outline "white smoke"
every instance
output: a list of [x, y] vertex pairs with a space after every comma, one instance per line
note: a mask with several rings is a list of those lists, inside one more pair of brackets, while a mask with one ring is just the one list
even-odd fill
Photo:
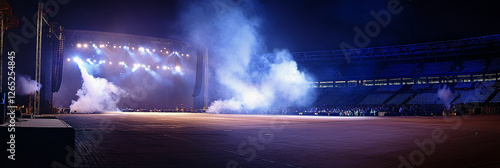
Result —
[[450, 110], [452, 99], [453, 101], [454, 95], [450, 89], [450, 88], [447, 87], [447, 85], [445, 85], [441, 88], [439, 88], [437, 93], [439, 98], [441, 99], [444, 105], [445, 105], [448, 110], [449, 108]]
[[76, 95], [79, 97], [76, 101], [72, 100], [72, 105], [71, 103], [70, 109], [79, 113], [88, 113], [108, 111], [119, 111], [117, 104], [122, 96], [125, 96], [126, 92], [119, 87], [110, 82], [103, 78], [95, 77], [91, 75], [87, 72], [86, 68], [82, 66], [80, 61], [78, 65], [81, 71], [82, 77], [83, 79], [82, 88], [78, 90]]
[[238, 6], [232, 6], [231, 9], [225, 9], [223, 13], [211, 13], [196, 5], [190, 4], [191, 9], [183, 16], [185, 21], [190, 24], [194, 25], [189, 33], [191, 38], [208, 45], [210, 52], [210, 61], [213, 72], [219, 87], [215, 88], [218, 92], [227, 93], [226, 98], [213, 102], [206, 112], [213, 113], [219, 113], [223, 111], [260, 110], [266, 110], [275, 107], [302, 106], [311, 103], [314, 99], [312, 95], [312, 91], [307, 82], [313, 80], [304, 73], [298, 70], [297, 64], [287, 50], [276, 51], [271, 55], [263, 55], [266, 51], [264, 45], [264, 41], [259, 32], [259, 28], [261, 24], [261, 19], [252, 15], [249, 11], [254, 5], [250, 1], [246, 1]]
[[28, 76], [24, 75], [16, 75], [16, 85], [17, 91], [16, 89], [16, 94], [21, 95], [25, 95], [32, 94], [41, 89], [42, 85], [33, 80]]

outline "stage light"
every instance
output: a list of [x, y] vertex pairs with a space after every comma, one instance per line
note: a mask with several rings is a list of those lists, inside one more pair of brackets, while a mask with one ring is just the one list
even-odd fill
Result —
[[96, 44], [92, 44], [93, 47], [97, 47]]
[[109, 62], [110, 65], [112, 65], [112, 62]]
[[161, 67], [165, 70], [167, 70], [167, 66], [165, 66]]
[[143, 64], [141, 66], [144, 68], [147, 66]]
[[142, 52], [144, 52], [145, 49], [143, 47], [139, 47], [138, 50]]
[[77, 57], [75, 57], [74, 56], [73, 61], [77, 63], [81, 63], [81, 59]]
[[81, 48], [82, 46], [83, 45], [78, 43], [77, 46], [77, 48]]
[[96, 61], [94, 58], [93, 62], [95, 63]]
[[67, 58], [68, 63], [70, 61], [72, 60], [69, 58]]
[[133, 48], [132, 46], [132, 50], [135, 50], [134, 46]]
[[155, 49], [151, 50], [154, 52], [155, 52]]
[[155, 67], [158, 69], [161, 67], [159, 66]]
[[147, 52], [150, 52], [150, 49], [146, 49]]
[[189, 57], [189, 54], [186, 54], [186, 57]]
[[113, 46], [113, 48], [116, 48], [116, 46]]
[[106, 63], [106, 61], [104, 60], [101, 62]]
[[169, 52], [170, 51], [166, 51], [167, 55]]
[[122, 48], [122, 46], [119, 46], [119, 48]]
[[180, 72], [181, 71], [181, 67], [180, 66], [176, 66], [175, 69], [175, 71]]
[[184, 56], [184, 54], [181, 54], [181, 56]]
[[150, 68], [150, 65], [148, 65], [147, 68]]
[[88, 44], [83, 44], [83, 47], [86, 48], [88, 47]]
[[104, 48], [104, 45], [102, 44], [98, 46], [100, 47], [98, 48]]

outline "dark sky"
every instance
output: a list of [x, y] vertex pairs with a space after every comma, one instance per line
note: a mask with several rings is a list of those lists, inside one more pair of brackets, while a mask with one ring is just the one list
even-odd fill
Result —
[[[293, 51], [321, 50], [338, 49], [341, 42], [353, 43], [353, 39], [356, 34], [353, 29], [356, 25], [363, 30], [367, 23], [375, 19], [369, 14], [372, 10], [376, 12], [387, 9], [388, 0], [381, 1], [365, 0], [346, 0], [328, 1], [306, 0], [260, 0], [256, 6], [255, 14], [262, 18], [261, 33], [265, 40], [268, 49], [279, 48], [287, 48]], [[492, 0], [472, 1], [444, 1], [400, 0], [403, 10], [400, 14], [392, 15], [392, 19], [389, 25], [381, 30], [380, 34], [371, 39], [368, 47], [415, 43], [488, 35], [500, 33], [500, 2]], [[183, 28], [177, 25], [181, 14], [192, 1], [158, 0], [69, 0], [69, 3], [60, 6], [58, 14], [49, 20], [62, 24], [67, 29], [89, 30], [126, 33], [159, 37], [182, 36]], [[8, 1], [20, 17], [34, 15], [36, 8], [36, 0], [28, 1], [16, 1], [10, 0]], [[208, 0], [208, 2], [217, 2], [238, 5], [238, 0]], [[216, 8], [210, 5], [205, 8]]]

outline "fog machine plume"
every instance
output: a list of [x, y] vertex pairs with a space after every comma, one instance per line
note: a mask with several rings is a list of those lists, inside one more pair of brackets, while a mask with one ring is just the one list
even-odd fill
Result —
[[70, 107], [71, 111], [75, 111], [78, 113], [90, 113], [108, 111], [119, 111], [117, 104], [122, 96], [126, 96], [126, 92], [119, 87], [110, 82], [103, 78], [95, 77], [89, 74], [85, 67], [82, 64], [82, 62], [78, 62], [78, 66], [80, 69], [83, 81], [82, 88], [78, 90], [76, 94], [78, 98], [75, 102], [73, 99]]
[[442, 86], [444, 87], [438, 89], [438, 93], [437, 93], [439, 98], [443, 103], [446, 107], [448, 109], [450, 109], [452, 100], [453, 100], [454, 96], [454, 95], [450, 89], [447, 85]]
[[314, 101], [313, 91], [308, 82], [312, 81], [312, 78], [299, 70], [291, 54], [286, 49], [276, 50], [271, 54], [267, 54], [264, 39], [259, 32], [262, 21], [252, 9], [258, 4], [251, 4], [254, 2], [245, 1], [222, 11], [204, 8], [205, 4], [189, 4], [189, 8], [183, 16], [183, 21], [188, 28], [188, 36], [196, 41], [207, 44], [210, 51], [209, 55], [212, 83], [210, 89], [217, 90], [218, 95], [214, 95], [215, 100], [208, 109], [207, 113], [219, 113], [227, 111], [235, 112], [256, 110], [263, 111], [276, 107], [284, 108], [292, 106], [306, 106]]
[[16, 78], [17, 80], [16, 87], [19, 89], [15, 92], [19, 95], [23, 95], [34, 94], [35, 92], [40, 90], [42, 86], [41, 84], [36, 82], [36, 81], [31, 79], [29, 76], [25, 75], [17, 75]]

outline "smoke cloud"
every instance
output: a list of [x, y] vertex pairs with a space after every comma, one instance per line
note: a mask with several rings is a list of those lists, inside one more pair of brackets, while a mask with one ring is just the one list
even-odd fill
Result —
[[16, 94], [21, 95], [28, 95], [40, 90], [42, 86], [42, 85], [38, 83], [34, 80], [32, 80], [29, 76], [25, 75], [16, 75], [16, 79], [18, 83], [16, 83], [16, 89], [17, 87]]
[[108, 111], [119, 111], [117, 104], [122, 96], [126, 96], [126, 92], [119, 87], [110, 82], [103, 78], [95, 77], [91, 75], [87, 72], [86, 68], [82, 66], [80, 61], [78, 65], [80, 69], [81, 73], [83, 79], [82, 88], [77, 91], [78, 100], [74, 101], [73, 99], [70, 107], [71, 111], [75, 111], [78, 113], [90, 113]]
[[451, 105], [451, 101], [453, 100], [454, 96], [455, 95], [451, 92], [450, 88], [447, 87], [447, 85], [444, 85], [442, 88], [438, 89], [438, 96], [442, 101], [444, 105], [445, 105], [447, 109], [450, 109]]
[[[220, 95], [215, 96], [223, 97], [212, 103], [207, 112], [212, 113], [218, 113], [226, 111], [238, 112], [242, 110], [265, 110], [276, 107], [303, 106], [310, 104], [314, 99], [312, 90], [307, 83], [313, 79], [299, 70], [290, 53], [286, 50], [277, 50], [272, 54], [265, 54], [266, 50], [263, 37], [258, 32], [263, 20], [251, 12], [256, 5], [249, 1], [241, 2], [222, 5], [224, 9], [217, 8], [216, 4], [203, 4], [204, 2], [198, 2], [201, 4], [189, 4], [189, 8], [183, 16], [183, 20], [188, 28], [188, 36], [196, 41], [208, 45], [210, 51], [209, 58], [211, 72], [210, 76], [216, 80], [215, 89]], [[201, 7], [203, 6], [214, 7], [215, 11]]]

